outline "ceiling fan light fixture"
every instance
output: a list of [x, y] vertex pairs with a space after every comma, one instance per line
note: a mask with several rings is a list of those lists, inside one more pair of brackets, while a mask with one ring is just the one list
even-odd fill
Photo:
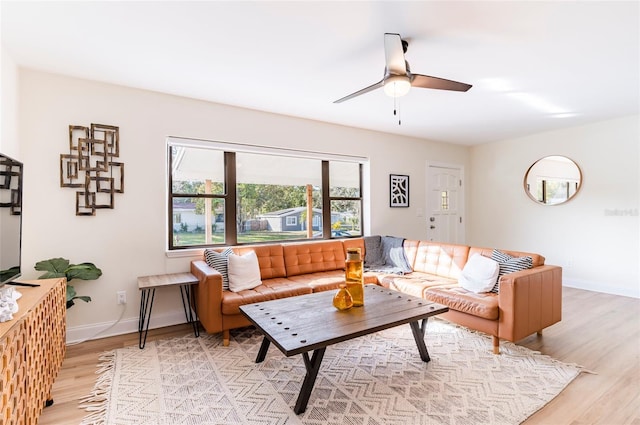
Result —
[[400, 97], [406, 95], [409, 91], [411, 87], [411, 83], [409, 77], [405, 75], [393, 75], [384, 80], [384, 91], [388, 96], [393, 97]]
[[407, 94], [412, 87], [452, 91], [467, 92], [473, 85], [436, 77], [413, 73], [410, 70], [409, 65], [404, 57], [408, 44], [405, 40], [402, 40], [399, 34], [391, 33], [385, 33], [384, 41], [385, 55], [385, 66], [382, 80], [348, 95], [337, 100], [333, 103], [341, 103], [382, 87], [387, 95], [394, 98], [394, 105], [398, 103], [396, 99]]

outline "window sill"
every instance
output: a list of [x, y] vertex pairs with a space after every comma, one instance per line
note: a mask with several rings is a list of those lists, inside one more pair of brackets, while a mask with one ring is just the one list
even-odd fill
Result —
[[192, 249], [168, 250], [165, 253], [166, 257], [171, 258], [198, 257], [203, 257], [204, 248], [194, 248]]

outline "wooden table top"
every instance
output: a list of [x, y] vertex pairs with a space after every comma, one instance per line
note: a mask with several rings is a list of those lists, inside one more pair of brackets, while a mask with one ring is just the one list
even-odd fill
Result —
[[365, 285], [364, 306], [342, 311], [337, 310], [331, 303], [336, 291], [326, 291], [241, 306], [240, 311], [274, 344], [287, 356], [291, 356], [310, 351], [340, 342], [389, 328], [419, 320], [448, 311], [448, 307], [416, 297], [375, 285]]
[[198, 284], [199, 282], [197, 278], [191, 273], [186, 272], [184, 273], [179, 273], [156, 275], [137, 277], [138, 287], [140, 290], [144, 289], [161, 287], [165, 286]]

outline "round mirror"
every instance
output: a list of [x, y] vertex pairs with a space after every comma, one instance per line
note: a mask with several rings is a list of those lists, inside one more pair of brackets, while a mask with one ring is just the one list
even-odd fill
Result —
[[527, 194], [530, 198], [538, 203], [546, 205], [557, 205], [566, 202], [576, 195], [581, 186], [582, 174], [580, 169], [576, 163], [567, 157], [561, 156], [547, 156], [537, 161], [527, 170], [524, 180], [524, 187]]

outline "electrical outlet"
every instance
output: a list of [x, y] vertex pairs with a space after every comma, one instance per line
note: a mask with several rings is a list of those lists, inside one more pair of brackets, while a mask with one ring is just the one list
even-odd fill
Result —
[[117, 303], [118, 305], [122, 304], [126, 304], [126, 291], [118, 291], [117, 294]]

